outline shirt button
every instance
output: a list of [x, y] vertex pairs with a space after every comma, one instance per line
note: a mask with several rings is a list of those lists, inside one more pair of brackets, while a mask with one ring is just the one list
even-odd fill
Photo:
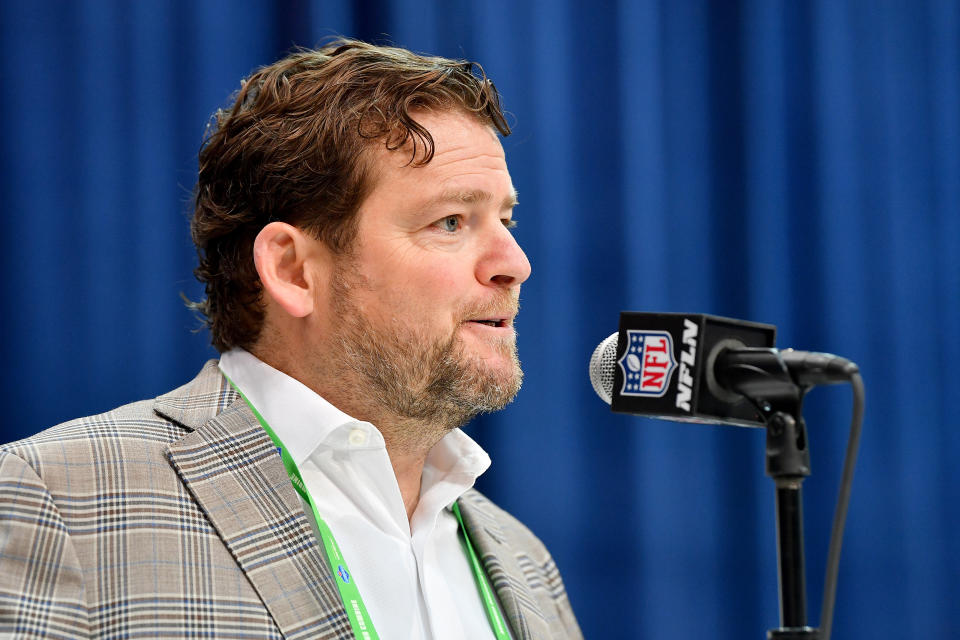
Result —
[[368, 438], [366, 433], [363, 429], [355, 428], [349, 432], [348, 440], [351, 445], [357, 445], [357, 446], [366, 444]]

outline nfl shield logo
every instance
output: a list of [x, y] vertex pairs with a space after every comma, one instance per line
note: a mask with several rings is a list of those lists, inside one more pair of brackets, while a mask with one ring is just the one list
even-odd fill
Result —
[[623, 355], [617, 362], [623, 374], [623, 386], [620, 393], [625, 396], [654, 397], [661, 397], [665, 394], [677, 363], [675, 358], [671, 335], [667, 332], [661, 331], [627, 330], [628, 347]]

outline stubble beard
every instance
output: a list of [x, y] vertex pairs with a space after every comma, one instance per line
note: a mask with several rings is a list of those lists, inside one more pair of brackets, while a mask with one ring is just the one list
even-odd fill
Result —
[[[357, 275], [350, 260], [344, 260], [335, 268], [331, 285], [333, 310], [339, 322], [331, 344], [334, 353], [328, 355], [343, 373], [343, 382], [354, 385], [353, 394], [362, 394], [373, 415], [378, 415], [402, 425], [401, 433], [389, 434], [396, 445], [401, 446], [435, 442], [449, 431], [465, 424], [477, 415], [502, 409], [514, 399], [521, 386], [523, 377], [513, 336], [494, 339], [500, 367], [487, 365], [480, 356], [467, 354], [457, 329], [447, 338], [427, 336], [413, 327], [397, 323], [386, 327], [376, 326], [357, 308], [352, 291], [365, 286], [363, 278]], [[458, 319], [484, 317], [485, 312], [517, 307], [516, 300], [509, 299], [499, 304], [459, 310]], [[505, 358], [509, 364], [505, 370], [501, 363]]]

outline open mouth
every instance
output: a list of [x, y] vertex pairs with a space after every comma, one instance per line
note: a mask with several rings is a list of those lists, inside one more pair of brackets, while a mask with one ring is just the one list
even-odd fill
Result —
[[495, 318], [496, 319], [490, 319], [470, 320], [469, 322], [477, 323], [486, 325], [492, 327], [504, 328], [508, 326], [506, 319], [500, 318], [499, 319]]

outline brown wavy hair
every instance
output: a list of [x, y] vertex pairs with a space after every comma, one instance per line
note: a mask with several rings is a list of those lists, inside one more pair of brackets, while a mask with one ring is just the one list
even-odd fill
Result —
[[356, 212], [374, 182], [367, 150], [378, 143], [393, 151], [410, 144], [412, 165], [424, 165], [432, 159], [435, 145], [430, 133], [410, 115], [417, 109], [461, 109], [473, 114], [505, 136], [511, 132], [500, 106], [498, 93], [479, 65], [465, 61], [419, 55], [403, 49], [339, 39], [319, 49], [298, 51], [271, 65], [260, 68], [244, 80], [229, 109], [215, 112], [199, 154], [199, 169], [191, 231], [200, 261], [194, 275], [205, 285], [206, 299], [189, 305], [204, 315], [215, 347], [221, 352], [236, 346], [248, 348], [256, 342], [263, 324], [262, 287], [254, 265], [252, 247], [258, 232], [271, 221], [284, 221], [304, 229], [339, 254], [348, 250], [356, 234]]

